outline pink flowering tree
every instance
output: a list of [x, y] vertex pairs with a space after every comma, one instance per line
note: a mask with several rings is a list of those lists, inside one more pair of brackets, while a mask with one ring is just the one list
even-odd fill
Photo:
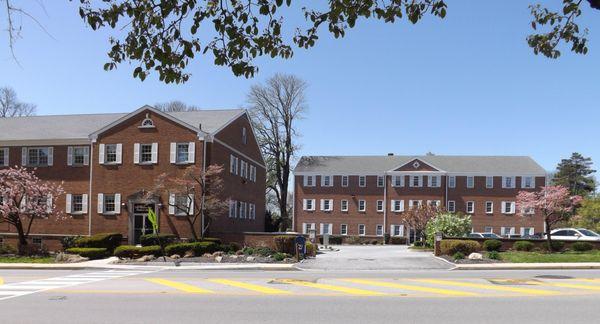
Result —
[[574, 208], [580, 204], [582, 196], [571, 196], [568, 188], [563, 186], [547, 186], [536, 192], [526, 191], [520, 191], [517, 196], [517, 207], [520, 215], [524, 217], [530, 217], [533, 213], [538, 212], [542, 214], [546, 228], [546, 235], [549, 248], [551, 247], [551, 230], [557, 224], [568, 220], [574, 210]]
[[34, 172], [21, 167], [17, 167], [0, 170], [0, 223], [7, 223], [11, 225], [16, 229], [18, 236], [19, 252], [25, 251], [27, 244], [27, 240], [34, 220], [48, 218], [50, 214], [55, 214], [55, 202], [57, 197], [63, 193], [62, 186], [41, 180], [36, 176]]

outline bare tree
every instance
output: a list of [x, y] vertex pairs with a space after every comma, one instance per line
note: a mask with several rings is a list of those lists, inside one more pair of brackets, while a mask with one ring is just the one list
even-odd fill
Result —
[[180, 101], [176, 100], [168, 102], [154, 104], [156, 109], [166, 112], [178, 112], [193, 111], [200, 110], [200, 108], [196, 106], [192, 105], [188, 105]]
[[444, 210], [436, 205], [428, 204], [424, 204], [422, 205], [418, 205], [408, 210], [403, 213], [403, 218], [405, 222], [410, 228], [414, 230], [414, 238], [416, 239], [417, 235], [423, 242], [425, 238], [425, 230], [428, 222], [436, 216]]
[[[14, 47], [17, 40], [21, 38], [22, 22], [24, 19], [28, 19], [32, 21], [44, 32], [50, 37], [54, 39], [54, 37], [49, 33], [41, 22], [35, 17], [22, 7], [14, 4], [15, 0], [0, 0], [0, 6], [3, 6], [2, 10], [5, 10], [6, 16], [6, 30], [8, 34], [8, 41], [9, 49], [14, 60], [19, 64], [15, 54]], [[45, 7], [41, 0], [34, 1], [45, 11]]]
[[296, 140], [299, 135], [295, 127], [296, 121], [302, 118], [307, 107], [305, 97], [306, 83], [298, 77], [292, 75], [276, 74], [268, 80], [265, 85], [256, 85], [252, 87], [248, 96], [248, 101], [251, 106], [250, 112], [259, 143], [267, 164], [267, 191], [275, 194], [280, 216], [282, 220], [280, 228], [283, 232], [289, 224], [288, 191], [292, 160], [298, 148]]
[[16, 92], [12, 88], [8, 87], [2, 87], [0, 90], [0, 118], [11, 117], [30, 116], [35, 114], [36, 105], [28, 103], [23, 103], [18, 100]]

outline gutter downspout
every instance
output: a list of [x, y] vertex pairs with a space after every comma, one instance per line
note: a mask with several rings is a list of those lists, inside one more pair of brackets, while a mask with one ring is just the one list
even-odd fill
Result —
[[388, 207], [387, 200], [387, 188], [388, 184], [387, 179], [387, 172], [384, 172], [384, 197], [383, 202], [384, 206], [383, 215], [383, 245], [386, 245], [385, 240], [387, 221], [386, 223], [387, 215], [387, 205]]
[[91, 205], [92, 197], [92, 190], [93, 160], [94, 162], [93, 155], [93, 145], [94, 141], [92, 140], [90, 144], [90, 149], [89, 166], [90, 170], [89, 183], [88, 207], [88, 221], [89, 219], [88, 228], [88, 235], [91, 236], [92, 234], [92, 203]]
[[[293, 190], [292, 209], [292, 231], [297, 232], [295, 226], [296, 211], [295, 207], [296, 195], [296, 190], [295, 175], [292, 177], [293, 181], [293, 186], [294, 190]], [[333, 176], [332, 177], [333, 179]]]
[[[206, 170], [206, 161], [207, 153], [206, 155], [207, 145], [207, 134], [206, 133], [203, 139], [203, 148], [202, 169], [202, 173], [203, 183], [205, 186], [206, 182], [205, 174]], [[204, 238], [205, 220], [205, 215], [204, 211], [205, 203], [205, 196], [203, 193], [202, 198], [201, 220], [201, 230], [200, 232], [201, 238]], [[203, 192], [206, 189], [202, 188]], [[200, 131], [202, 131], [201, 129], [200, 127]]]

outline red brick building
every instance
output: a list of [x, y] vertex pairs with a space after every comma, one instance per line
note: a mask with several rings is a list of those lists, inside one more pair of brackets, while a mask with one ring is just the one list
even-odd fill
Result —
[[[174, 176], [181, 175], [187, 167], [194, 165], [203, 169], [212, 164], [224, 166], [222, 176], [224, 183], [223, 199], [229, 201], [229, 210], [220, 215], [211, 215], [212, 222], [209, 230], [211, 236], [225, 236], [246, 231], [262, 231], [264, 227], [265, 195], [265, 165], [246, 110], [208, 110], [164, 113], [148, 106], [126, 114], [102, 114], [22, 117], [0, 119], [0, 168], [18, 165], [33, 169], [41, 179], [63, 183], [65, 195], [52, 198], [61, 214], [34, 222], [31, 238], [37, 245], [41, 241], [50, 248], [58, 247], [58, 238], [71, 235], [88, 235], [105, 232], [121, 232], [130, 243], [138, 243], [140, 235], [152, 230], [145, 216], [149, 207], [157, 212], [162, 233], [174, 233], [186, 239], [191, 235], [185, 216], [179, 215], [169, 202], [190, 199], [169, 194], [158, 197], [147, 198], [146, 192], [154, 186], [155, 180], [162, 172]], [[0, 236], [4, 240], [14, 240], [14, 229], [5, 223], [0, 225]]]
[[473, 232], [492, 232], [502, 235], [528, 235], [545, 231], [542, 216], [535, 214], [520, 217], [515, 208], [516, 196], [520, 190], [535, 190], [546, 184], [546, 174], [543, 168], [529, 157], [498, 156], [395, 156], [391, 154], [387, 156], [312, 156], [302, 157], [295, 169], [294, 226], [295, 231], [306, 233], [311, 228], [316, 230], [318, 235], [328, 233], [332, 235], [381, 237], [388, 233], [392, 236], [409, 236], [409, 230], [403, 221], [403, 211], [419, 204], [434, 204], [445, 207], [448, 211], [472, 215]]

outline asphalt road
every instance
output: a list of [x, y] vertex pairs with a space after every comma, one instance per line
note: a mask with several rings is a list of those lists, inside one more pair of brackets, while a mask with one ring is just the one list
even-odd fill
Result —
[[92, 271], [20, 270], [0, 271], [0, 323], [162, 323], [167, 322], [186, 323], [190, 322], [207, 323], [299, 323], [304, 322], [323, 323], [393, 323], [499, 323], [516, 322], [531, 323], [598, 322], [598, 306], [600, 302], [600, 271], [498, 271], [488, 272], [432, 270], [408, 271], [291, 271], [284, 272], [167, 270], [148, 272], [142, 269], [130, 272], [100, 270]]

